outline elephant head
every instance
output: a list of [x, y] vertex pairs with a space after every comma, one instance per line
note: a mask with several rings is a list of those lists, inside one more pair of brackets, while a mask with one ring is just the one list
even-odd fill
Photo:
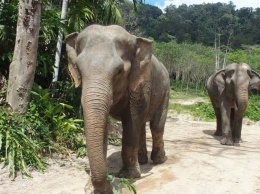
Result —
[[218, 85], [219, 93], [222, 93], [225, 88], [225, 97], [229, 98], [234, 100], [234, 108], [240, 112], [244, 112], [247, 106], [248, 100], [248, 91], [251, 89], [259, 89], [260, 81], [260, 77], [255, 71], [251, 70], [250, 66], [248, 64], [242, 63], [233, 63], [229, 65], [228, 65], [225, 69], [221, 70], [215, 74], [214, 82]]
[[[142, 78], [146, 74], [146, 70], [150, 63], [152, 55], [152, 45], [150, 40], [132, 35], [127, 32], [121, 27], [113, 25], [105, 27], [97, 25], [93, 25], [88, 27], [81, 32], [68, 35], [65, 39], [68, 58], [69, 71], [75, 82], [76, 87], [82, 84], [82, 93], [81, 102], [83, 107], [84, 119], [84, 126], [86, 131], [87, 141], [87, 147], [91, 171], [92, 181], [95, 192], [102, 193], [111, 193], [111, 187], [106, 178], [107, 169], [106, 156], [106, 129], [107, 118], [114, 106], [118, 106], [117, 111], [123, 112], [127, 102], [123, 100], [129, 95], [128, 90], [136, 91], [142, 82]], [[120, 114], [113, 112], [114, 115], [120, 119]]]

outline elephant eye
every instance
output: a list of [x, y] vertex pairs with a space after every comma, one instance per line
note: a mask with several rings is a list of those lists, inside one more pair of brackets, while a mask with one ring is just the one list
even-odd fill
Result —
[[124, 69], [119, 69], [118, 72], [118, 74], [122, 74], [123, 70]]
[[122, 74], [124, 70], [124, 67], [123, 63], [121, 64], [117, 67], [115, 71], [115, 75], [121, 75]]

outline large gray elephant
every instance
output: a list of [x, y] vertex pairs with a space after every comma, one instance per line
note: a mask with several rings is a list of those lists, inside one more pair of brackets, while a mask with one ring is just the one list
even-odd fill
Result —
[[224, 69], [217, 72], [210, 76], [207, 82], [207, 90], [212, 104], [214, 109], [217, 121], [217, 127], [216, 131], [214, 135], [219, 136], [224, 136], [219, 143], [226, 145], [231, 145], [241, 142], [241, 134], [243, 115], [247, 107], [248, 101], [248, 91], [251, 89], [260, 89], [260, 76], [256, 72], [252, 71], [249, 65], [244, 63], [234, 63], [229, 65]]
[[86, 131], [87, 147], [90, 165], [94, 193], [112, 193], [111, 186], [106, 179], [107, 167], [106, 157], [107, 147], [107, 136], [106, 126], [108, 115], [110, 115], [116, 119], [122, 121], [123, 131], [121, 156], [122, 156], [123, 165], [119, 173], [119, 177], [140, 177], [140, 170], [139, 163], [144, 165], [148, 161], [146, 145], [146, 140], [145, 123], [150, 120], [150, 127], [152, 135], [153, 143], [151, 158], [155, 164], [163, 163], [166, 159], [163, 139], [164, 127], [167, 115], [169, 96], [169, 76], [165, 67], [152, 54], [152, 41], [129, 34], [126, 30], [119, 26], [115, 25], [107, 26], [91, 25], [79, 33], [74, 33], [67, 36], [65, 40], [68, 57], [70, 72], [75, 82], [76, 86], [82, 85], [82, 93], [81, 102], [83, 107], [84, 119], [84, 126]]

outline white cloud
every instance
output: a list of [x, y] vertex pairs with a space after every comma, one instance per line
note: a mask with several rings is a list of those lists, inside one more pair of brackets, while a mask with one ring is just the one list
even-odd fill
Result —
[[215, 3], [220, 2], [228, 4], [231, 1], [236, 5], [236, 9], [239, 9], [243, 7], [247, 7], [260, 8], [260, 0], [226, 0], [164, 0], [163, 4], [157, 3], [154, 5], [164, 10], [164, 8], [170, 5], [171, 4], [178, 6], [184, 4], [191, 5], [196, 4], [211, 3]]

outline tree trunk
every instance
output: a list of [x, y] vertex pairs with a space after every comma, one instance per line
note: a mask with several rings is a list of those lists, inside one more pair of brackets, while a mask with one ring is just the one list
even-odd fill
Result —
[[[53, 81], [52, 96], [54, 96], [56, 91], [56, 83], [54, 83], [58, 81], [59, 70], [60, 62], [60, 60], [61, 52], [63, 36], [63, 31], [61, 28], [58, 33], [58, 37], [56, 49], [55, 60], [54, 70], [53, 77]], [[67, 10], [68, 4], [68, 0], [63, 0], [61, 16], [61, 20], [64, 20], [66, 17]]]
[[10, 105], [13, 111], [19, 113], [24, 114], [27, 110], [27, 106], [30, 96], [32, 85], [33, 85], [36, 66], [38, 43], [38, 39], [40, 24], [41, 15], [42, 1], [40, 0], [29, 0], [27, 1], [19, 0], [19, 12], [17, 24], [16, 39], [13, 60], [10, 65], [9, 74], [9, 79], [7, 93], [7, 101]]
[[217, 64], [218, 58], [217, 45], [217, 37], [215, 33], [214, 48], [215, 46], [215, 70], [217, 73], [218, 67], [218, 62]]
[[214, 40], [215, 48], [216, 55], [215, 58], [215, 71], [218, 71], [219, 70], [220, 58], [221, 51], [220, 50], [220, 38], [221, 34], [216, 32], [215, 37], [215, 42]]
[[232, 29], [229, 33], [229, 36], [226, 48], [225, 53], [223, 65], [222, 69], [223, 68], [224, 69], [226, 65], [227, 55], [228, 51], [231, 46], [230, 43], [231, 37], [233, 33], [233, 31]]
[[221, 51], [220, 48], [221, 44], [220, 37], [221, 35], [219, 31], [218, 38], [218, 69], [220, 69], [219, 65], [220, 67], [220, 64]]

